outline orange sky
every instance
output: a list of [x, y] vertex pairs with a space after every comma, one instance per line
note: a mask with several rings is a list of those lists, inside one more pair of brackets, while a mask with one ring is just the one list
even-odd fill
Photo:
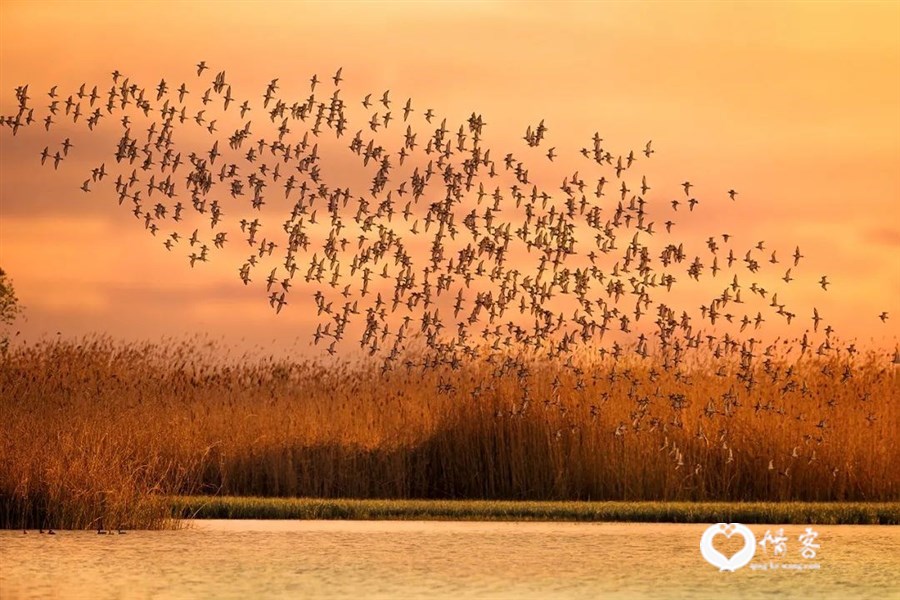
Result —
[[[13, 2], [0, 2], [0, 114], [14, 113], [14, 87], [29, 82], [32, 97], [42, 97], [54, 83], [70, 94], [84, 81], [109, 86], [113, 68], [152, 88], [162, 76], [176, 83], [196, 80], [193, 64], [205, 59], [213, 72], [225, 69], [238, 96], [259, 99], [270, 79], [279, 76], [282, 92], [305, 98], [312, 73], [324, 79], [343, 66], [343, 92], [352, 99], [389, 89], [447, 117], [452, 132], [473, 110], [485, 115], [487, 143], [501, 156], [509, 150], [530, 158], [538, 175], [555, 182], [581, 165], [578, 151], [597, 129], [608, 143], [626, 152], [652, 139], [657, 153], [645, 169], [661, 204], [680, 194], [680, 181], [694, 180], [703, 203], [684, 233], [695, 234], [698, 253], [707, 234], [730, 232], [739, 248], [764, 240], [786, 257], [798, 243], [806, 256], [789, 291], [802, 317], [815, 305], [843, 335], [892, 343], [900, 331], [900, 3], [523, 3], [193, 3]], [[275, 317], [260, 288], [243, 286], [235, 273], [241, 259], [219, 257], [193, 271], [182, 256], [167, 252], [111, 194], [79, 192], [85, 173], [113, 151], [119, 130], [107, 125], [106, 133], [73, 132], [73, 139], [85, 139], [83, 152], [57, 174], [40, 167], [39, 151], [65, 134], [34, 128], [14, 138], [6, 127], [0, 133], [0, 263], [12, 276], [28, 317], [20, 327], [28, 338], [58, 331], [71, 336], [100, 330], [121, 337], [149, 338], [201, 331], [233, 341], [290, 347], [299, 335], [304, 348], [312, 329], [313, 300], [294, 293], [289, 309]], [[543, 118], [560, 156], [551, 165], [521, 140], [525, 128]], [[739, 189], [739, 203], [720, 202], [724, 189]], [[834, 285], [826, 294], [814, 282], [826, 272]], [[885, 325], [876, 317], [884, 309], [892, 315]]]

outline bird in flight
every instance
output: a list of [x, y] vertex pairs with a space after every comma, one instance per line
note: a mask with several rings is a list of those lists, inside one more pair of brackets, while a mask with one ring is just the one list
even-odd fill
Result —
[[[308, 96], [289, 98], [277, 78], [251, 93], [200, 62], [192, 86], [171, 79], [145, 88], [115, 70], [106, 106], [108, 85], [83, 85], [70, 96], [54, 85], [47, 99], [31, 100], [26, 84], [17, 88], [13, 109], [0, 123], [14, 134], [36, 121], [46, 146], [29, 157], [46, 168], [77, 169], [81, 159], [67, 160], [95, 145], [59, 141], [58, 128], [80, 132], [81, 118], [114, 134], [109, 157], [90, 172], [80, 188], [86, 193], [105, 193], [134, 214], [136, 222], [161, 246], [199, 271], [240, 251], [236, 271], [243, 285], [263, 288], [273, 311], [305, 309], [287, 295], [309, 292], [319, 322], [314, 339], [333, 351], [359, 325], [359, 347], [394, 364], [412, 338], [422, 339], [431, 359], [454, 365], [483, 346], [501, 354], [519, 348], [542, 351], [565, 364], [581, 344], [617, 361], [631, 352], [641, 360], [654, 350], [665, 356], [674, 373], [686, 362], [681, 348], [711, 348], [723, 358], [739, 357], [746, 385], [752, 385], [759, 336], [776, 320], [787, 325], [810, 309], [778, 301], [783, 286], [815, 285], [797, 271], [802, 256], [796, 247], [792, 265], [777, 266], [776, 242], [740, 245], [739, 237], [706, 230], [693, 209], [705, 200], [690, 181], [648, 181], [640, 155], [655, 155], [651, 140], [633, 150], [612, 148], [597, 132], [571, 157], [557, 146], [529, 155], [548, 138], [544, 119], [527, 126], [523, 141], [512, 139], [506, 148], [487, 144], [484, 118], [476, 112], [454, 124], [410, 98], [392, 116], [390, 90], [345, 103], [340, 66], [331, 78], [335, 87], [323, 92], [312, 74]], [[829, 341], [832, 328], [814, 307], [812, 333], [798, 344], [805, 353]], [[711, 286], [699, 309], [675, 299], [684, 280]], [[688, 205], [676, 228], [666, 206]], [[666, 201], [677, 184], [686, 197]], [[826, 291], [830, 283], [824, 275], [818, 283]]]

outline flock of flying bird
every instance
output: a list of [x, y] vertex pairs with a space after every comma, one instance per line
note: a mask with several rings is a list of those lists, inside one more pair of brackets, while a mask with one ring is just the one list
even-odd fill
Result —
[[[636, 168], [656, 153], [651, 141], [636, 151], [616, 153], [597, 132], [585, 143], [570, 173], [553, 186], [545, 185], [525, 161], [559, 163], [557, 150], [544, 142], [549, 130], [543, 121], [526, 129], [523, 152], [495, 153], [483, 142], [484, 117], [473, 113], [457, 128], [427, 109], [385, 91], [350, 100], [341, 92], [342, 69], [326, 80], [311, 77], [308, 97], [282, 98], [275, 78], [258, 98], [237, 98], [224, 70], [213, 75], [202, 61], [192, 82], [145, 87], [115, 70], [108, 88], [82, 84], [76, 93], [34, 92], [26, 85], [16, 88], [17, 112], [1, 119], [14, 136], [25, 127], [93, 131], [107, 122], [119, 130], [112, 157], [91, 169], [81, 188], [85, 193], [111, 183], [115, 197], [167, 250], [184, 252], [193, 268], [227, 247], [243, 247], [246, 257], [235, 270], [244, 284], [264, 284], [268, 301], [277, 313], [286, 306], [293, 286], [310, 288], [320, 321], [313, 338], [332, 354], [358, 316], [360, 346], [392, 367], [412, 340], [424, 341], [424, 366], [453, 365], [482, 351], [535, 350], [572, 366], [571, 354], [580, 347], [611, 357], [660, 353], [665, 367], [677, 367], [691, 348], [708, 347], [716, 357], [737, 356], [743, 383], [754, 385], [753, 358], [771, 356], [776, 345], [751, 336], [767, 321], [805, 320], [809, 328], [796, 340], [801, 352], [824, 355], [844, 350], [818, 310], [795, 312], [768, 286], [792, 283], [803, 259], [799, 246], [786, 258], [762, 241], [738, 250], [727, 233], [712, 235], [692, 254], [676, 236], [676, 220], [688, 219], [701, 202], [691, 181], [683, 181], [675, 198], [651, 202], [649, 182]], [[698, 310], [678, 308], [669, 292], [685, 279], [710, 281], [713, 289]], [[67, 137], [42, 149], [39, 159], [46, 169], [59, 169], [80, 145]], [[369, 188], [352, 190], [348, 182], [351, 163]], [[737, 201], [739, 193], [731, 188], [710, 199], [711, 204]], [[188, 152], [175, 143], [180, 135], [203, 148]], [[275, 227], [263, 229], [262, 217], [281, 210]], [[328, 182], [328, 155], [342, 152]], [[823, 274], [817, 284], [827, 292], [831, 281]], [[355, 121], [352, 109], [365, 111], [366, 117]], [[232, 227], [226, 226], [226, 208], [234, 217]]]

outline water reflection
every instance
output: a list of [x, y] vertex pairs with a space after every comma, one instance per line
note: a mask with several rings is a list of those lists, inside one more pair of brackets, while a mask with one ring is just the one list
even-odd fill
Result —
[[[700, 556], [699, 541], [706, 526], [677, 524], [297, 521], [196, 521], [185, 531], [132, 533], [102, 537], [90, 532], [60, 532], [55, 536], [0, 531], [0, 598], [18, 598], [245, 597], [390, 598], [426, 597], [531, 598], [587, 598], [608, 597], [647, 598], [770, 598], [776, 596], [819, 598], [900, 597], [900, 528], [881, 526], [816, 526], [820, 548], [815, 560], [822, 568], [812, 571], [742, 569], [734, 573], [720, 573]], [[805, 529], [801, 526], [783, 526], [794, 539]], [[752, 525], [758, 539], [771, 526]], [[801, 562], [799, 555], [786, 562]]]

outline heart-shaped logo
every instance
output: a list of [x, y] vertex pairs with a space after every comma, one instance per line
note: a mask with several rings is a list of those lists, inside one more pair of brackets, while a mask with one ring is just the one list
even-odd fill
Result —
[[[717, 567], [722, 571], [734, 571], [748, 564], [755, 554], [756, 548], [756, 540], [754, 534], [744, 525], [737, 523], [717, 523], [706, 529], [701, 539], [700, 546], [702, 556], [711, 564]], [[744, 538], [744, 546], [729, 558], [724, 555], [714, 547], [714, 538], [719, 535], [723, 535], [727, 540], [736, 534]]]

